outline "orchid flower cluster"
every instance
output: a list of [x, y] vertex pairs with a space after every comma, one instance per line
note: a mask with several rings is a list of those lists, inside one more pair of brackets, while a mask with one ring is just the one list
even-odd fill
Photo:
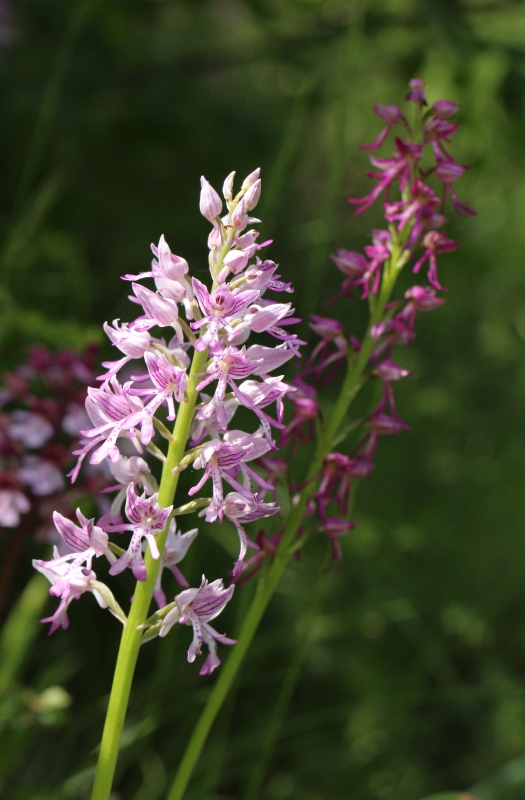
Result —
[[[459, 127], [451, 121], [459, 109], [455, 103], [440, 100], [428, 107], [421, 79], [413, 78], [406, 100], [412, 104], [411, 122], [398, 106], [374, 106], [386, 126], [366, 151], [381, 147], [394, 127], [401, 129], [391, 158], [370, 157], [375, 186], [366, 197], [350, 200], [360, 214], [384, 194], [385, 228], [373, 231], [372, 242], [362, 253], [341, 249], [331, 258], [344, 277], [333, 303], [358, 291], [369, 306], [369, 324], [360, 340], [337, 318], [312, 315], [310, 325], [319, 342], [290, 386], [278, 371], [301, 351], [302, 342], [292, 327], [299, 322], [287, 297], [293, 287], [277, 276], [277, 264], [257, 255], [270, 241], [259, 244], [251, 213], [259, 201], [261, 185], [258, 169], [250, 173], [234, 196], [234, 172], [225, 179], [221, 197], [205, 178], [201, 178], [200, 212], [212, 225], [208, 240], [211, 287], [190, 275], [187, 261], [172, 253], [163, 236], [155, 247], [150, 271], [122, 277], [132, 285], [131, 301], [140, 309], [134, 321], [105, 323], [104, 330], [121, 356], [104, 363], [98, 386], [88, 387], [85, 410], [90, 423], [82, 429], [77, 463], [69, 475], [75, 483], [86, 460], [92, 468], [105, 468], [115, 483], [103, 491], [115, 494], [99, 520], [88, 519], [79, 507], [75, 520], [57, 510], [53, 516], [59, 539], [51, 560], [32, 562], [51, 582], [50, 592], [60, 603], [49, 619], [51, 633], [68, 625], [68, 608], [87, 591], [124, 624], [95, 777], [92, 800], [109, 800], [122, 729], [140, 645], [182, 624], [194, 630], [187, 661], [194, 662], [205, 644], [209, 650], [199, 673], [207, 676], [220, 664], [217, 646], [237, 644], [210, 624], [230, 601], [237, 582], [245, 582], [267, 562], [239, 633], [239, 643], [214, 687], [183, 758], [170, 797], [181, 798], [200, 751], [289, 560], [318, 531], [328, 536], [332, 560], [342, 561], [341, 539], [357, 524], [349, 519], [353, 483], [372, 474], [379, 437], [407, 429], [395, 406], [394, 385], [410, 373], [394, 359], [394, 347], [413, 341], [416, 315], [443, 305], [437, 259], [460, 245], [443, 232], [447, 197], [458, 214], [476, 213], [458, 200], [453, 184], [467, 168], [453, 160], [447, 145]], [[177, 518], [195, 511], [208, 522], [229, 520], [238, 532], [239, 548], [228, 589], [219, 577], [191, 587], [180, 565], [198, 534], [197, 526], [182, 533]], [[269, 537], [263, 529], [250, 541], [245, 525], [280, 513], [277, 495], [279, 480], [292, 484], [288, 459], [277, 452], [289, 446], [292, 458], [301, 444], [311, 445], [301, 484], [291, 487], [290, 505], [279, 530]], [[128, 616], [105, 583], [99, 581], [93, 567], [108, 562], [110, 578], [131, 569], [137, 583]], [[362, 418], [348, 416], [354, 399], [370, 379], [382, 383], [379, 404]], [[323, 415], [319, 389], [343, 366], [346, 372], [329, 414]], [[426, 266], [428, 283], [409, 286], [400, 299], [392, 299], [396, 281], [407, 263], [417, 275]], [[190, 468], [198, 473], [185, 501], [176, 507], [175, 496], [181, 471]], [[233, 427], [233, 418], [241, 405], [251, 413], [251, 431]], [[166, 574], [171, 573], [181, 590], [167, 603]], [[158, 484], [146, 456], [162, 461], [162, 475]], [[339, 451], [339, 444], [355, 436], [353, 455]], [[126, 548], [117, 545], [112, 536], [129, 536]], [[263, 342], [249, 343], [251, 333], [264, 334]], [[293, 412], [285, 418], [284, 399], [288, 397]], [[150, 613], [152, 598], [159, 609]], [[441, 183], [441, 196], [432, 188]]]
[[[344, 277], [339, 292], [330, 304], [343, 297], [349, 298], [356, 289], [370, 304], [371, 321], [364, 338], [360, 341], [336, 318], [311, 315], [310, 327], [318, 339], [305, 366], [294, 381], [296, 392], [289, 397], [295, 411], [279, 442], [281, 447], [293, 441], [294, 452], [299, 442], [308, 442], [314, 438], [321, 418], [318, 387], [333, 378], [339, 367], [347, 363], [350, 393], [353, 397], [369, 377], [382, 382], [381, 399], [373, 412], [347, 426], [345, 434], [358, 430], [362, 431], [352, 456], [332, 450], [324, 455], [321, 468], [309, 479], [312, 487], [306, 513], [318, 521], [317, 529], [325, 533], [330, 540], [332, 559], [342, 560], [341, 538], [357, 526], [348, 517], [352, 482], [371, 476], [379, 436], [398, 434], [409, 427], [395, 409], [394, 384], [411, 373], [393, 360], [393, 346], [409, 344], [413, 340], [417, 313], [435, 310], [445, 302], [438, 291], [446, 291], [440, 284], [438, 274], [438, 256], [455, 250], [461, 245], [442, 232], [447, 220], [443, 214], [446, 198], [450, 198], [453, 207], [460, 215], [474, 215], [475, 211], [459, 201], [452, 185], [468, 167], [455, 162], [447, 147], [459, 126], [450, 120], [458, 113], [458, 104], [444, 99], [428, 106], [422, 81], [415, 77], [405, 99], [414, 104], [414, 124], [410, 123], [400, 107], [392, 105], [375, 105], [374, 112], [387, 123], [373, 144], [360, 146], [366, 151], [379, 149], [394, 126], [400, 127], [403, 135], [395, 138], [393, 156], [385, 158], [369, 157], [376, 170], [367, 174], [377, 182], [369, 195], [348, 201], [357, 206], [357, 215], [368, 209], [381, 194], [385, 194], [384, 213], [387, 227], [373, 231], [372, 242], [362, 253], [340, 249], [331, 258]], [[398, 274], [407, 263], [411, 263], [413, 273], [419, 273], [426, 264], [428, 285], [414, 285], [406, 290], [402, 299], [391, 301], [390, 295]], [[260, 548], [246, 563], [244, 569], [255, 572], [265, 557], [274, 557], [282, 532], [267, 538], [262, 530], [257, 538]], [[437, 179], [441, 186], [440, 197], [429, 184]], [[282, 460], [274, 461], [277, 472], [282, 468]], [[397, 188], [400, 200], [392, 195]]]
[[65, 474], [72, 466], [71, 450], [80, 432], [89, 420], [84, 408], [88, 385], [95, 380], [98, 349], [94, 344], [80, 354], [64, 349], [54, 354], [41, 346], [31, 347], [26, 362], [11, 372], [3, 375], [3, 385], [0, 389], [0, 527], [17, 529], [27, 514], [33, 524], [38, 520], [37, 537], [46, 539], [56, 534], [51, 517], [53, 504], [58, 504], [65, 515], [72, 512], [71, 504], [81, 494], [91, 495], [99, 492], [108, 483], [100, 469], [91, 469], [83, 472], [82, 480], [74, 490], [66, 488]]
[[[105, 464], [116, 483], [106, 491], [116, 492], [110, 508], [96, 523], [78, 509], [76, 523], [56, 510], [54, 521], [61, 540], [50, 561], [34, 561], [34, 566], [52, 582], [50, 594], [60, 599], [57, 611], [44, 622], [51, 622], [50, 632], [68, 625], [68, 606], [88, 590], [124, 624], [127, 618], [108, 587], [99, 581], [92, 567], [97, 558], [108, 561], [110, 577], [130, 569], [138, 582], [147, 582], [149, 569], [155, 576], [153, 595], [159, 609], [143, 626], [143, 640], [166, 635], [173, 624], [192, 625], [194, 636], [187, 660], [194, 661], [204, 641], [210, 652], [200, 672], [208, 675], [218, 664], [217, 643], [235, 644], [209, 625], [231, 598], [235, 587], [224, 588], [221, 580], [208, 581], [204, 576], [199, 587], [192, 589], [178, 566], [198, 534], [196, 528], [183, 533], [177, 527], [177, 516], [198, 510], [207, 522], [228, 519], [237, 530], [241, 547], [232, 574], [240, 574], [248, 547], [258, 547], [246, 537], [245, 524], [274, 514], [279, 510], [275, 500], [267, 501], [264, 494], [274, 487], [250, 464], [276, 448], [272, 429], [283, 430], [283, 399], [292, 388], [283, 381], [283, 375], [272, 374], [297, 354], [302, 343], [290, 329], [297, 321], [290, 302], [275, 300], [269, 293], [291, 293], [292, 286], [279, 280], [276, 263], [258, 258], [258, 252], [271, 242], [257, 243], [258, 233], [250, 226], [260, 221], [250, 215], [260, 198], [261, 184], [258, 168], [246, 178], [234, 197], [234, 172], [225, 179], [222, 198], [205, 178], [201, 178], [200, 213], [213, 225], [208, 239], [211, 288], [189, 273], [187, 260], [172, 253], [163, 235], [153, 250], [151, 270], [122, 278], [131, 282], [131, 300], [140, 310], [134, 321], [105, 323], [104, 330], [122, 356], [106, 363], [98, 385], [88, 388], [85, 407], [91, 426], [84, 426], [71, 479], [75, 481], [85, 458], [92, 466]], [[199, 475], [189, 493], [190, 497], [211, 485], [211, 496], [193, 499], [176, 509], [167, 488], [181, 470], [192, 466]], [[177, 428], [189, 408], [191, 424], [184, 436], [182, 456], [175, 461], [172, 456]], [[230, 425], [240, 405], [252, 412], [254, 424], [250, 433]], [[182, 590], [171, 603], [166, 603], [165, 570], [171, 571]], [[152, 455], [163, 463], [163, 476], [159, 487], [145, 455]], [[277, 340], [276, 346], [247, 342], [252, 333], [266, 334]], [[126, 549], [109, 540], [109, 535], [130, 533]], [[154, 440], [156, 434], [169, 443], [167, 454]], [[165, 424], [175, 422], [172, 433]], [[268, 410], [275, 403], [275, 416]]]

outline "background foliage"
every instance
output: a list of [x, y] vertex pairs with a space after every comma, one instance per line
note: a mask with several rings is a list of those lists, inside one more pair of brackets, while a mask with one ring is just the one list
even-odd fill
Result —
[[[442, 259], [441, 277], [449, 290], [445, 307], [419, 319], [418, 338], [399, 358], [415, 374], [398, 389], [399, 409], [412, 431], [382, 443], [373, 479], [361, 486], [352, 511], [360, 526], [344, 543], [344, 566], [327, 572], [327, 548], [313, 544], [286, 575], [245, 668], [237, 691], [217, 726], [187, 798], [256, 798], [253, 776], [280, 686], [287, 685], [292, 701], [264, 775], [261, 797], [271, 800], [409, 800], [447, 789], [471, 789], [482, 800], [512, 800], [525, 792], [524, 459], [525, 425], [525, 224], [525, 18], [520, 0], [74, 0], [22, 0], [14, 4], [1, 4], [0, 243], [0, 340], [3, 369], [19, 362], [30, 342], [78, 347], [98, 336], [102, 321], [130, 315], [120, 274], [146, 269], [149, 243], [164, 233], [172, 248], [205, 276], [207, 223], [198, 214], [199, 175], [219, 185], [233, 167], [241, 177], [259, 165], [263, 169], [262, 236], [275, 238], [271, 254], [295, 285], [298, 311], [322, 313], [338, 282], [327, 254], [339, 246], [360, 250], [382, 218], [379, 206], [356, 218], [344, 199], [368, 192], [366, 155], [356, 145], [374, 140], [381, 124], [371, 111], [372, 103], [400, 103], [411, 75], [425, 79], [430, 100], [449, 98], [462, 104], [454, 157], [473, 166], [460, 185], [461, 199], [478, 209], [478, 217], [453, 219], [449, 231], [464, 247]], [[70, 630], [47, 639], [42, 629], [32, 642], [31, 596], [16, 624], [4, 630], [0, 687], [11, 687], [0, 705], [0, 791], [9, 800], [74, 800], [86, 797], [118, 643], [117, 622], [101, 613], [89, 597], [72, 609]], [[162, 797], [211, 682], [185, 662], [186, 630], [144, 649], [128, 718], [115, 798], [149, 800]], [[189, 552], [188, 577], [224, 574], [230, 566], [229, 537], [213, 530], [198, 554]], [[365, 313], [357, 299], [336, 309], [361, 332]], [[29, 558], [45, 554], [30, 546], [11, 600], [13, 608], [30, 576]], [[251, 590], [248, 585], [222, 624], [234, 631]], [[8, 658], [26, 638], [27, 649], [13, 667]]]

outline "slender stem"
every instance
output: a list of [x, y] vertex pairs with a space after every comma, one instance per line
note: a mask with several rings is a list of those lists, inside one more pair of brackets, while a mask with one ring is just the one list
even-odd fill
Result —
[[402, 247], [401, 241], [394, 244], [392, 255], [385, 267], [385, 271], [379, 294], [357, 358], [351, 362], [338, 400], [327, 428], [320, 440], [306, 477], [305, 485], [299, 495], [298, 501], [289, 514], [275, 557], [260, 579], [253, 602], [245, 618], [237, 644], [229, 656], [192, 733], [168, 796], [167, 800], [183, 800], [185, 791], [213, 723], [228, 693], [270, 600], [291, 557], [290, 547], [295, 538], [304, 518], [308, 501], [316, 491], [317, 485], [315, 478], [319, 475], [324, 458], [331, 450], [336, 436], [354, 398], [360, 389], [362, 377], [375, 344], [371, 334], [372, 328], [382, 317], [399, 273], [397, 266]]
[[[147, 573], [147, 580], [137, 584], [128, 619], [123, 632], [116, 665], [113, 682], [100, 749], [92, 796], [92, 800], [109, 800], [118, 755], [119, 745], [130, 693], [132, 681], [143, 632], [138, 628], [147, 618], [161, 559], [154, 561], [148, 548], [145, 558]], [[193, 417], [194, 408], [197, 398], [197, 375], [202, 371], [207, 358], [207, 351], [201, 352], [195, 351], [188, 382], [187, 400], [180, 405], [173, 431], [173, 439], [169, 445], [166, 461], [163, 468], [158, 497], [158, 501], [161, 506], [166, 507], [172, 504], [180, 473], [172, 471], [180, 462], [183, 457]], [[156, 538], [161, 558], [168, 531], [168, 527]]]
[[285, 718], [305, 660], [312, 642], [315, 614], [315, 610], [318, 605], [321, 586], [321, 580], [323, 576], [319, 576], [317, 588], [312, 594], [313, 603], [308, 613], [308, 621], [294, 647], [294, 652], [285, 675], [270, 718], [266, 726], [264, 735], [257, 759], [251, 773], [244, 800], [255, 800], [259, 797], [264, 780], [279, 734], [282, 725]]

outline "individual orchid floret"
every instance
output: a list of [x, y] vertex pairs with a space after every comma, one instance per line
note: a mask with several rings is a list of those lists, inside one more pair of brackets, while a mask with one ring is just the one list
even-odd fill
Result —
[[428, 260], [429, 264], [428, 275], [428, 279], [434, 288], [442, 291], [443, 289], [438, 280], [438, 272], [437, 255], [454, 251], [460, 246], [459, 243], [453, 240], [440, 231], [429, 231], [424, 235], [423, 242], [424, 252], [422, 256], [416, 263], [413, 268], [414, 273], [418, 273], [423, 264]]
[[53, 512], [53, 520], [58, 531], [68, 548], [75, 553], [81, 554], [82, 558], [78, 563], [86, 563], [87, 568], [91, 570], [91, 564], [93, 557], [98, 557], [109, 554], [108, 547], [108, 535], [102, 528], [94, 524], [94, 519], [87, 519], [77, 507], [76, 515], [80, 525], [76, 525], [72, 520], [65, 517], [57, 511]]
[[399, 435], [402, 430], [410, 430], [410, 427], [400, 419], [398, 415], [394, 413], [388, 414], [378, 408], [374, 413], [370, 415], [368, 419], [373, 435]]
[[158, 354], [146, 353], [144, 357], [150, 378], [154, 388], [132, 390], [134, 394], [139, 394], [152, 397], [145, 407], [138, 412], [128, 423], [134, 426], [141, 425], [141, 441], [145, 446], [152, 440], [154, 433], [153, 418], [156, 411], [164, 402], [169, 409], [167, 419], [171, 421], [175, 419], [176, 414], [174, 400], [180, 403], [184, 398], [188, 383], [188, 377], [185, 369], [174, 365], [170, 362], [164, 353]]
[[161, 585], [163, 572], [166, 567], [170, 570], [179, 584], [184, 588], [188, 588], [189, 584], [177, 565], [183, 560], [190, 546], [198, 534], [198, 529], [195, 528], [183, 534], [176, 528], [176, 520], [172, 519], [170, 522], [168, 533], [154, 590], [153, 597], [159, 608], [164, 607], [167, 603], [165, 594]]
[[194, 295], [191, 283], [187, 276], [188, 270], [188, 264], [185, 259], [172, 253], [163, 235], [161, 235], [158, 246], [151, 244], [151, 249], [155, 257], [151, 264], [151, 271], [141, 273], [137, 275], [128, 274], [122, 277], [126, 280], [138, 281], [148, 277], [153, 278], [158, 292], [162, 297], [172, 300], [176, 303], [183, 302], [188, 319], [194, 318], [191, 303]]
[[110, 511], [99, 520], [99, 525], [114, 524], [121, 522], [120, 511], [126, 497], [126, 490], [131, 482], [135, 487], [141, 486], [147, 494], [153, 494], [158, 491], [157, 481], [151, 473], [149, 465], [143, 458], [135, 456], [129, 457], [122, 456], [118, 462], [108, 462], [108, 467], [112, 475], [117, 481], [116, 485], [110, 486], [103, 490], [104, 494], [118, 489], [118, 493], [112, 502]]
[[79, 526], [56, 511], [53, 514], [53, 521], [67, 548], [73, 551], [61, 556], [55, 548], [53, 560], [45, 562], [41, 561], [35, 562], [40, 570], [48, 569], [54, 577], [53, 584], [50, 590], [51, 595], [58, 597], [63, 601], [67, 601], [73, 592], [81, 574], [89, 577], [93, 558], [105, 555], [112, 562], [114, 558], [108, 548], [108, 537], [106, 532], [99, 527], [94, 525], [94, 519], [89, 520], [77, 509], [77, 518], [80, 524]]
[[416, 315], [418, 311], [431, 311], [442, 305], [446, 301], [436, 295], [436, 289], [432, 287], [423, 287], [416, 285], [405, 292], [405, 299], [408, 301], [399, 313], [392, 317], [374, 325], [371, 332], [374, 339], [380, 343], [374, 351], [373, 355], [374, 361], [387, 346], [391, 352], [393, 344], [408, 344], [413, 340]]
[[209, 221], [215, 224], [217, 219], [220, 216], [222, 208], [222, 201], [219, 195], [207, 180], [202, 175], [201, 180], [201, 190], [199, 204], [201, 214]]
[[[308, 360], [310, 365], [314, 364], [315, 360], [319, 357], [318, 363], [302, 372], [302, 377], [312, 373], [318, 378], [329, 365], [335, 364], [334, 368], [325, 379], [324, 383], [331, 379], [340, 365], [348, 355], [349, 342], [342, 323], [335, 319], [323, 317], [316, 315], [311, 315], [310, 327], [320, 340], [313, 350]], [[335, 347], [335, 352], [330, 353], [329, 350], [332, 343]]]
[[427, 120], [423, 127], [423, 141], [425, 145], [431, 144], [436, 159], [444, 158], [452, 162], [453, 158], [445, 147], [444, 142], [449, 142], [451, 137], [460, 129], [458, 123], [451, 123], [447, 120], [443, 119], [436, 115]]
[[266, 503], [260, 500], [257, 494], [249, 496], [240, 494], [236, 492], [231, 492], [225, 497], [222, 509], [225, 516], [234, 523], [238, 533], [240, 542], [240, 550], [238, 558], [233, 567], [232, 576], [235, 580], [240, 575], [248, 546], [258, 550], [258, 545], [248, 539], [243, 524], [268, 517], [278, 512], [279, 508], [275, 502]]
[[77, 508], [76, 514], [79, 525], [77, 525], [71, 520], [65, 517], [57, 511], [53, 512], [53, 520], [57, 529], [65, 543], [71, 551], [82, 553], [90, 552], [86, 557], [91, 559], [95, 556], [98, 557], [108, 552], [108, 537], [106, 532], [94, 524], [94, 519], [87, 519], [80, 509]]
[[217, 653], [217, 642], [227, 645], [233, 645], [237, 642], [219, 633], [208, 623], [219, 615], [231, 598], [234, 590], [234, 585], [224, 589], [221, 579], [210, 583], [203, 577], [200, 589], [188, 589], [176, 596], [174, 606], [164, 618], [158, 636], [165, 637], [173, 625], [177, 623], [193, 626], [194, 637], [187, 656], [189, 662], [193, 663], [197, 655], [200, 655], [203, 643], [207, 645], [210, 652], [200, 670], [200, 675], [209, 675], [220, 663]]
[[151, 345], [151, 336], [147, 330], [137, 330], [133, 328], [127, 323], [123, 323], [119, 325], [119, 319], [113, 320], [113, 328], [106, 322], [103, 326], [105, 332], [112, 343], [115, 346], [125, 354], [124, 358], [116, 361], [103, 362], [102, 365], [108, 369], [108, 372], [101, 376], [99, 380], [106, 380], [114, 375], [127, 363], [131, 360], [142, 358]]
[[406, 307], [400, 313], [389, 319], [387, 319], [373, 325], [371, 331], [372, 338], [379, 343], [372, 353], [372, 358], [375, 362], [384, 350], [388, 348], [388, 353], [391, 354], [394, 345], [405, 345], [410, 343], [414, 339], [415, 335], [414, 329], [415, 313], [413, 307], [408, 303]]
[[141, 547], [143, 537], [148, 541], [152, 557], [156, 560], [160, 555], [156, 541], [156, 536], [164, 530], [173, 507], [172, 505], [166, 508], [159, 506], [156, 493], [148, 497], [145, 492], [139, 496], [135, 491], [134, 485], [130, 482], [126, 494], [126, 514], [130, 522], [106, 527], [109, 532], [121, 532], [125, 530], [132, 530], [133, 534], [127, 551], [113, 565], [110, 570], [110, 575], [117, 575], [129, 566], [138, 581], [145, 581], [147, 577], [146, 567], [142, 556]]
[[193, 464], [195, 469], [204, 468], [203, 476], [197, 484], [188, 491], [188, 495], [192, 496], [203, 487], [207, 480], [211, 477], [213, 485], [213, 503], [218, 510], [218, 517], [222, 520], [223, 495], [222, 480], [226, 480], [231, 486], [242, 494], [247, 491], [232, 475], [232, 470], [236, 470], [243, 461], [247, 460], [254, 450], [255, 444], [254, 437], [246, 436], [246, 440], [241, 442], [223, 442], [218, 439], [214, 439], [204, 444]]
[[398, 181], [401, 192], [411, 179], [415, 167], [421, 159], [423, 154], [423, 148], [421, 144], [409, 142], [396, 138], [394, 157], [382, 159], [370, 157], [371, 164], [378, 168], [381, 172], [369, 172], [367, 176], [378, 179], [378, 183], [370, 193], [364, 197], [356, 199], [351, 198], [347, 201], [358, 206], [356, 214], [361, 213], [371, 206], [383, 191], [387, 190], [394, 181]]
[[322, 519], [326, 519], [326, 508], [331, 502], [335, 502], [339, 514], [346, 515], [348, 511], [352, 482], [370, 476], [372, 468], [370, 461], [357, 455], [352, 458], [343, 454], [335, 452], [325, 457], [319, 486], [314, 497], [319, 501], [319, 511]]
[[342, 565], [343, 557], [343, 553], [340, 541], [341, 537], [348, 534], [356, 528], [357, 523], [349, 520], [332, 517], [328, 517], [322, 520], [321, 529], [329, 538], [331, 545], [331, 561], [332, 563], [335, 559], [340, 567]]
[[353, 282], [363, 276], [367, 271], [369, 267], [369, 263], [365, 256], [360, 253], [343, 249], [339, 249], [336, 254], [329, 255], [331, 259], [342, 272], [348, 278]]
[[157, 278], [164, 278], [172, 281], [183, 282], [186, 289], [191, 292], [191, 285], [185, 277], [187, 275], [189, 267], [187, 262], [184, 258], [172, 253], [165, 239], [164, 235], [161, 235], [158, 246], [151, 244], [150, 246], [155, 258], [152, 263], [152, 277]]
[[407, 290], [404, 297], [409, 301], [407, 305], [409, 305], [416, 311], [430, 311], [435, 309], [442, 305], [445, 301], [444, 299], [437, 296], [435, 288], [423, 287], [416, 285]]
[[196, 415], [197, 419], [206, 419], [214, 415], [220, 430], [226, 430], [228, 423], [227, 413], [224, 404], [224, 397], [228, 385], [232, 388], [238, 400], [242, 403], [244, 398], [237, 388], [236, 380], [245, 378], [252, 373], [263, 360], [253, 362], [247, 358], [245, 347], [240, 351], [228, 346], [221, 355], [214, 356], [207, 369], [208, 375], [197, 385], [197, 391], [201, 391], [212, 382], [217, 380], [217, 385], [215, 393], [211, 401], [202, 408]]
[[262, 299], [259, 303], [255, 303], [249, 307], [244, 317], [244, 324], [253, 331], [259, 333], [271, 331], [277, 324], [293, 314], [291, 303], [272, 303]]
[[242, 276], [243, 280], [249, 288], [262, 290], [269, 289], [280, 292], [285, 291], [289, 293], [294, 292], [291, 283], [285, 283], [279, 280], [279, 276], [274, 274], [278, 266], [275, 262], [269, 260], [261, 261], [257, 258], [255, 264], [250, 266]]
[[136, 424], [136, 414], [144, 408], [143, 402], [131, 393], [131, 381], [121, 386], [114, 375], [102, 388], [88, 388], [88, 396], [86, 400], [86, 410], [95, 428], [81, 431], [85, 438], [81, 440], [82, 447], [72, 453], [80, 457], [76, 468], [72, 471], [71, 475], [73, 482], [77, 476], [83, 457], [98, 444], [101, 445], [91, 454], [90, 463], [99, 465], [106, 457], [115, 462], [119, 460], [120, 453], [116, 444], [118, 438], [133, 430]]
[[362, 290], [362, 298], [366, 299], [370, 293], [375, 294], [379, 286], [382, 266], [391, 256], [391, 235], [389, 231], [381, 230], [373, 230], [372, 244], [364, 247], [367, 258], [360, 253], [339, 249], [337, 254], [330, 257], [346, 277], [339, 292], [330, 303], [334, 302], [342, 295], [351, 296], [350, 288], [361, 286]]
[[292, 418], [287, 425], [279, 442], [279, 446], [282, 447], [294, 440], [294, 452], [298, 441], [305, 443], [313, 439], [315, 432], [315, 421], [321, 412], [315, 396], [315, 391], [308, 386], [309, 392], [306, 388], [306, 384], [302, 384], [298, 392], [289, 396], [294, 408], [294, 410]]
[[204, 332], [195, 344], [195, 349], [199, 351], [209, 349], [213, 352], [221, 350], [222, 346], [217, 335], [222, 327], [230, 333], [235, 333], [230, 323], [245, 311], [249, 305], [258, 299], [260, 292], [256, 290], [247, 290], [234, 294], [227, 285], [222, 285], [210, 293], [204, 284], [194, 278], [193, 285], [198, 302], [205, 317], [191, 324], [192, 329], [199, 329], [206, 325]]
[[[32, 560], [33, 567], [47, 578], [52, 585], [50, 592], [60, 597], [60, 603], [56, 611], [52, 616], [42, 619], [42, 623], [52, 623], [48, 635], [53, 633], [60, 627], [66, 630], [69, 625], [68, 608], [74, 599], [78, 599], [87, 591], [92, 592], [100, 607], [107, 608], [108, 604], [97, 587], [96, 575], [93, 571], [82, 568], [79, 564], [72, 570], [67, 562], [60, 559], [58, 550], [54, 548], [54, 558], [50, 561]], [[58, 595], [52, 590], [57, 586], [63, 587], [62, 592]]]
[[183, 343], [183, 334], [181, 326], [178, 320], [178, 301], [168, 297], [163, 297], [158, 293], [153, 292], [137, 283], [133, 283], [132, 287], [137, 300], [142, 306], [144, 310], [144, 315], [136, 319], [132, 324], [135, 329], [142, 330], [146, 330], [156, 325], [160, 327], [173, 327], [180, 343]]
[[282, 327], [296, 324], [302, 320], [293, 316], [294, 310], [289, 303], [272, 303], [263, 299], [251, 305], [243, 319], [242, 326], [259, 333], [266, 332], [278, 339], [284, 341], [296, 357], [300, 356], [298, 347], [305, 344], [297, 335], [288, 332]]
[[409, 125], [400, 108], [394, 105], [384, 105], [376, 104], [373, 108], [374, 112], [381, 118], [387, 122], [387, 126], [382, 130], [374, 142], [368, 145], [359, 145], [362, 150], [371, 150], [378, 149], [383, 143], [389, 134], [392, 127], [399, 123], [409, 130]]
[[268, 240], [257, 245], [257, 240], [260, 234], [257, 230], [252, 229], [240, 234], [236, 232], [234, 236], [233, 245], [247, 254], [251, 259], [259, 250], [272, 243], [272, 240]]
[[445, 193], [449, 193], [452, 204], [457, 213], [463, 216], [469, 216], [476, 215], [476, 211], [458, 200], [457, 196], [452, 186], [452, 182], [460, 178], [470, 165], [460, 165], [452, 160], [445, 159], [440, 156], [437, 159], [437, 165], [435, 169], [436, 176], [442, 181]]
[[[195, 468], [205, 468], [204, 474], [200, 482], [188, 492], [189, 496], [195, 494], [204, 484], [208, 478], [212, 477], [213, 487], [213, 495], [212, 500], [205, 512], [206, 521], [212, 521], [218, 518], [222, 521], [224, 512], [223, 505], [224, 500], [222, 483], [223, 479], [242, 495], [252, 497], [252, 481], [264, 490], [274, 489], [262, 476], [248, 466], [247, 462], [258, 459], [269, 451], [271, 446], [263, 436], [262, 430], [252, 434], [248, 434], [242, 431], [228, 431], [224, 436], [224, 441], [214, 440], [202, 446], [194, 463]], [[242, 478], [242, 485], [238, 478]]]
[[[281, 429], [285, 427], [283, 423], [284, 410], [283, 399], [289, 392], [294, 391], [294, 387], [290, 386], [282, 381], [283, 376], [268, 376], [263, 382], [250, 380], [244, 381], [239, 387], [240, 396], [244, 397], [243, 404], [249, 408], [258, 416], [268, 445], [275, 450], [275, 444], [271, 437], [270, 425]], [[277, 419], [275, 419], [261, 410], [274, 402], [276, 403]]]

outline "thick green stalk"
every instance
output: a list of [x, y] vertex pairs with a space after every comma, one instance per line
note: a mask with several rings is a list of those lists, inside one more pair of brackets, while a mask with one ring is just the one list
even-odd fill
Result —
[[[126, 713], [134, 672], [143, 632], [137, 628], [147, 619], [161, 559], [153, 560], [149, 548], [145, 557], [147, 580], [137, 584], [128, 619], [123, 631], [99, 754], [92, 796], [92, 800], [109, 800], [117, 759], [121, 735]], [[207, 359], [207, 351], [202, 353], [195, 351], [188, 382], [187, 401], [180, 404], [173, 431], [173, 439], [169, 445], [166, 461], [163, 468], [158, 497], [158, 501], [161, 506], [166, 507], [172, 505], [179, 478], [179, 472], [173, 472], [183, 457], [192, 422], [194, 409], [197, 398], [198, 373], [202, 371]], [[169, 527], [157, 537], [158, 548], [162, 556]]]
[[291, 557], [290, 548], [303, 521], [308, 501], [317, 489], [316, 477], [320, 472], [324, 458], [332, 449], [338, 432], [353, 400], [361, 386], [361, 380], [375, 345], [371, 332], [373, 325], [382, 319], [386, 305], [390, 298], [399, 270], [397, 265], [402, 245], [396, 242], [385, 272], [378, 298], [371, 314], [370, 321], [357, 357], [350, 365], [341, 392], [326, 430], [320, 439], [297, 504], [291, 510], [274, 559], [260, 579], [253, 602], [245, 618], [237, 644], [229, 656], [201, 714], [187, 746], [168, 796], [168, 800], [183, 800], [185, 791], [213, 723], [228, 693], [269, 602]]

